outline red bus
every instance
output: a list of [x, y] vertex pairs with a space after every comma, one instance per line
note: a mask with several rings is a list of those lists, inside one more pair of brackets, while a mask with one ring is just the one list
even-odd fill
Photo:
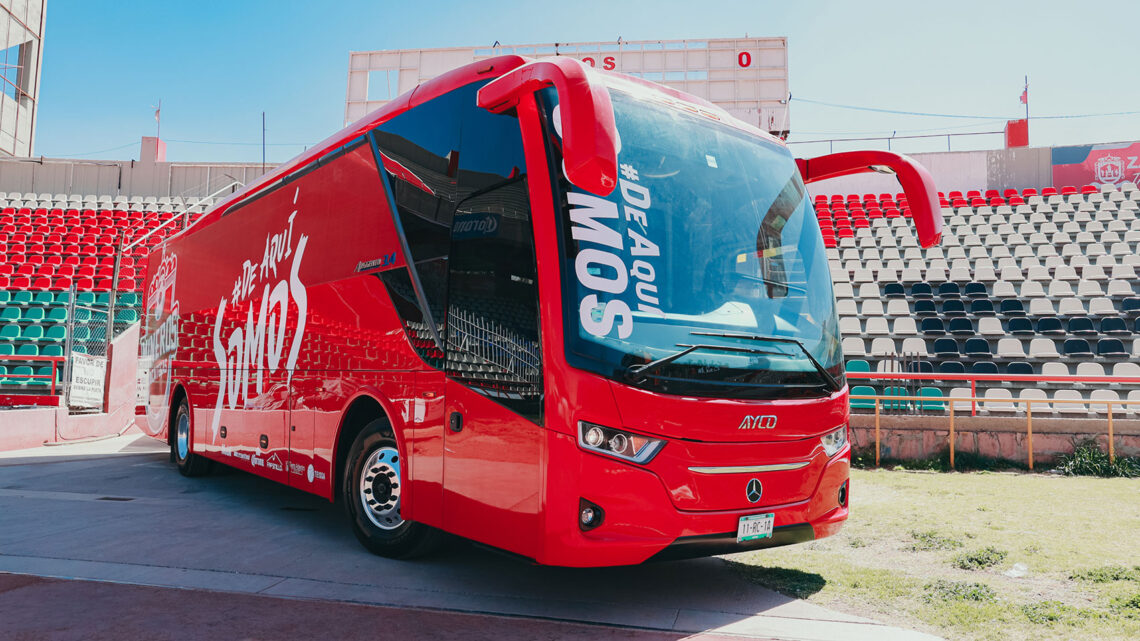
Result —
[[924, 246], [937, 242], [942, 220], [929, 174], [905, 157], [883, 152], [850, 153], [796, 161], [782, 142], [696, 97], [631, 77], [592, 70], [567, 57], [538, 61], [507, 55], [456, 69], [417, 87], [212, 207], [198, 223], [162, 244], [148, 260], [141, 355], [148, 395], [140, 423], [149, 434], [168, 441], [179, 472], [192, 477], [223, 463], [344, 504], [358, 540], [374, 553], [401, 558], [426, 553], [448, 532], [549, 565], [600, 566], [724, 553], [807, 541], [837, 533], [848, 514], [848, 395], [826, 250], [804, 182], [871, 169], [898, 173]]

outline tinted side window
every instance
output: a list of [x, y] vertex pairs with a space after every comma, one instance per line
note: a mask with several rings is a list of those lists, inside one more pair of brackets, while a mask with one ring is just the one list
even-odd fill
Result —
[[461, 199], [456, 203], [451, 240], [448, 310], [448, 375], [536, 422], [541, 422], [542, 374], [535, 253], [521, 137], [517, 117], [494, 115], [476, 107], [473, 100], [464, 111], [458, 162]]
[[[458, 199], [457, 160], [460, 141], [461, 116], [467, 100], [474, 101], [474, 89], [452, 92], [421, 105], [382, 124], [373, 132], [396, 204], [397, 214], [435, 322], [442, 326], [446, 321], [447, 259], [450, 242], [450, 227]], [[443, 353], [436, 349], [418, 303], [407, 269], [385, 271], [381, 276], [405, 324], [413, 345], [422, 358], [435, 367], [443, 367]]]

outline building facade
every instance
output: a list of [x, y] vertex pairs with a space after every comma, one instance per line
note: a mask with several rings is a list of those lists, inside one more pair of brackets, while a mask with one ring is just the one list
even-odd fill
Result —
[[354, 121], [421, 83], [458, 66], [499, 55], [514, 54], [538, 58], [560, 55], [572, 56], [592, 66], [640, 77], [696, 95], [722, 107], [738, 118], [776, 135], [786, 135], [789, 130], [787, 39], [783, 37], [559, 43], [523, 45], [496, 45], [488, 48], [452, 48], [350, 52], [345, 115], [345, 124]]
[[0, 85], [2, 89], [0, 100], [0, 156], [26, 157], [33, 154], [46, 9], [46, 0], [0, 0]]

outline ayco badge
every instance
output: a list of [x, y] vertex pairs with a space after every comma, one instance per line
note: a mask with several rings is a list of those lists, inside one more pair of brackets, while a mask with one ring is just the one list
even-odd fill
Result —
[[778, 418], [774, 415], [757, 415], [755, 416], [745, 416], [737, 429], [774, 429]]

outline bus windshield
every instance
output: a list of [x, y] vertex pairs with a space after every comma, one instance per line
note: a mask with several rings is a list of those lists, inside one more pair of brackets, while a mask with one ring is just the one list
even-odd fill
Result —
[[554, 91], [542, 92], [552, 166], [558, 169], [559, 226], [565, 315], [563, 328], [569, 364], [632, 385], [664, 393], [727, 398], [822, 397], [843, 386], [843, 369], [834, 296], [821, 233], [796, 165], [786, 147], [763, 137], [673, 105], [662, 94], [609, 87], [619, 136], [619, 187], [605, 199], [570, 184], [561, 170], [560, 116]]

